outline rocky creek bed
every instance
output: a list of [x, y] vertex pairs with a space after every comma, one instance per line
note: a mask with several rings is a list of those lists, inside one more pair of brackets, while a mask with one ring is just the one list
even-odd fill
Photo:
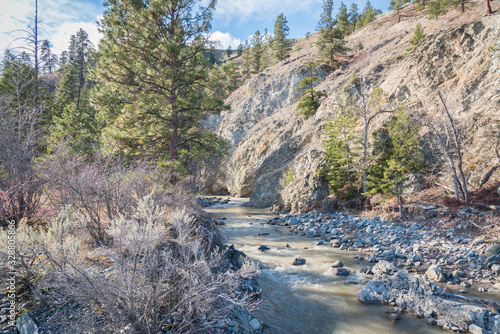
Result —
[[[394, 313], [390, 315], [395, 321], [402, 311], [421, 318], [427, 322], [455, 332], [488, 333], [500, 333], [500, 302], [496, 302], [500, 297], [500, 246], [494, 236], [473, 236], [466, 224], [446, 228], [438, 225], [421, 225], [416, 223], [400, 221], [389, 222], [376, 217], [368, 219], [340, 213], [327, 214], [315, 212], [296, 215], [284, 214], [269, 220], [267, 224], [289, 227], [291, 233], [314, 239], [312, 244], [336, 247], [347, 252], [357, 252], [356, 259], [366, 261], [367, 266], [360, 271], [374, 278], [358, 293], [358, 300], [364, 303], [375, 303], [395, 305]], [[351, 271], [340, 262], [333, 265], [336, 275], [347, 275]], [[300, 265], [308, 259], [295, 259], [295, 264]], [[471, 296], [480, 294], [481, 298]], [[411, 277], [408, 273], [416, 274]]]

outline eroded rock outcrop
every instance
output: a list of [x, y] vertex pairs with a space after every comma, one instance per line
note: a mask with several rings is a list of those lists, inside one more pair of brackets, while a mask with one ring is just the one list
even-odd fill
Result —
[[[323, 163], [324, 125], [332, 115], [338, 89], [343, 86], [359, 97], [354, 85], [348, 86], [353, 71], [363, 76], [367, 91], [380, 86], [394, 103], [404, 103], [414, 112], [436, 112], [438, 105], [433, 104], [432, 98], [436, 98], [438, 90], [443, 92], [453, 116], [467, 133], [464, 148], [464, 167], [470, 183], [477, 186], [487, 169], [498, 164], [490, 134], [498, 132], [500, 100], [500, 10], [489, 16], [483, 16], [483, 8], [478, 5], [465, 14], [451, 11], [437, 21], [428, 19], [423, 12], [415, 12], [409, 4], [403, 10], [403, 19], [399, 23], [393, 13], [380, 15], [376, 21], [347, 37], [348, 45], [354, 49], [361, 42], [365, 49], [353, 52], [345, 58], [346, 66], [334, 71], [318, 66], [315, 74], [321, 79], [315, 89], [325, 91], [328, 95], [315, 115], [305, 120], [296, 110], [296, 99], [301, 94], [295, 90], [301, 78], [307, 75], [305, 68], [307, 62], [316, 59], [315, 35], [298, 43], [288, 61], [279, 63], [252, 77], [230, 96], [228, 102], [232, 109], [208, 120], [207, 126], [232, 143], [230, 155], [222, 161], [216, 162], [202, 172], [201, 187], [205, 193], [219, 194], [228, 192], [233, 196], [250, 197], [250, 204], [262, 207], [272, 206], [296, 212], [318, 207], [322, 199], [328, 195], [328, 188], [317, 172]], [[418, 21], [422, 25], [427, 36], [413, 50], [408, 51], [411, 33]], [[376, 121], [373, 130], [384, 122], [386, 115]], [[499, 177], [493, 174], [492, 181]], [[290, 174], [294, 177], [287, 182]]]

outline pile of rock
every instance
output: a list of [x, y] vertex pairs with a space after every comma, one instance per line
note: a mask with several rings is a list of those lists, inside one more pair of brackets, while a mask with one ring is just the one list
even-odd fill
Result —
[[[469, 299], [459, 296], [445, 293], [438, 284], [420, 276], [411, 276], [399, 269], [392, 263], [382, 260], [373, 267], [374, 278], [358, 294], [358, 300], [364, 303], [376, 303], [394, 305], [399, 311], [403, 311], [420, 318], [424, 318], [426, 322], [439, 326], [447, 330], [459, 332], [469, 331], [473, 333], [500, 333], [500, 316], [491, 305], [485, 305], [475, 299]], [[434, 271], [428, 275], [436, 275], [439, 279], [439, 273]]]
[[500, 246], [493, 243], [485, 237], [474, 237], [466, 223], [448, 228], [441, 226], [424, 226], [411, 222], [396, 221], [392, 222], [386, 221], [376, 217], [369, 219], [338, 213], [328, 214], [313, 212], [307, 214], [293, 215], [281, 215], [268, 221], [268, 224], [289, 227], [291, 233], [308, 237], [315, 238], [314, 245], [330, 245], [341, 250], [367, 252], [366, 261], [375, 263], [381, 260], [393, 261], [398, 267], [405, 267], [408, 271], [423, 274], [432, 266], [439, 266], [440, 274], [435, 280], [452, 284], [475, 284], [481, 291], [494, 290], [500, 290]]
[[196, 200], [200, 206], [205, 207], [209, 207], [218, 204], [226, 204], [230, 202], [231, 201], [227, 198], [206, 197], [205, 197], [197, 197]]

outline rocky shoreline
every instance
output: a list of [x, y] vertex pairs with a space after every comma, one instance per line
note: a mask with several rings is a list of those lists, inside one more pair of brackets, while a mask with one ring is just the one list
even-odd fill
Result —
[[[500, 333], [500, 316], [495, 316], [496, 309], [492, 300], [491, 312], [477, 305], [469, 306], [475, 310], [462, 311], [471, 313], [469, 318], [463, 316], [451, 306], [457, 304], [471, 304], [471, 298], [465, 296], [471, 291], [499, 293], [500, 289], [500, 241], [492, 236], [478, 236], [466, 222], [449, 228], [436, 219], [426, 224], [396, 220], [391, 222], [375, 217], [370, 219], [358, 217], [337, 212], [328, 214], [316, 212], [295, 215], [283, 214], [268, 221], [268, 224], [289, 227], [291, 233], [315, 239], [313, 245], [329, 245], [346, 251], [367, 253], [365, 255], [356, 254], [356, 258], [367, 262], [367, 266], [360, 272], [374, 275], [374, 279], [362, 290], [377, 297], [369, 298], [362, 294], [358, 298], [363, 302], [374, 302], [395, 305], [397, 309], [393, 319], [397, 319], [397, 312], [405, 311], [413, 315], [427, 319], [428, 322], [452, 331], [478, 333]], [[460, 285], [459, 296], [446, 294], [447, 286]], [[334, 268], [338, 275], [345, 275], [350, 272], [340, 264]], [[449, 305], [436, 309], [436, 305]], [[436, 210], [433, 206], [426, 210]], [[406, 272], [419, 276], [409, 276]]]

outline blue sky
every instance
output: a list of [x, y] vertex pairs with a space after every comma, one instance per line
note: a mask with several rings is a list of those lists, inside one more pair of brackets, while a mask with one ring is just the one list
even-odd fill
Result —
[[[304, 36], [306, 32], [314, 32], [322, 10], [322, 0], [219, 0], [216, 9], [212, 23], [212, 39], [218, 40], [225, 49], [229, 44], [234, 48], [258, 30], [263, 32], [266, 27], [272, 34], [276, 17], [282, 12], [287, 19], [290, 30], [289, 38], [299, 38]], [[70, 36], [80, 28], [85, 29], [96, 46], [100, 38], [96, 22], [104, 12], [103, 0], [39, 0], [39, 19], [43, 24], [42, 34], [44, 39], [48, 39], [54, 44], [54, 52], [59, 53], [67, 48]], [[34, 0], [0, 0], [0, 53], [8, 47], [17, 45], [14, 40], [20, 33], [8, 33], [17, 29], [24, 29], [30, 24], [30, 20], [34, 15]], [[371, 3], [376, 8], [387, 11], [387, 2], [383, 0], [376, 0]], [[349, 9], [352, 2], [356, 2], [361, 12], [367, 0], [349, 0], [344, 2]], [[334, 1], [335, 11], [339, 6], [341, 1]]]

